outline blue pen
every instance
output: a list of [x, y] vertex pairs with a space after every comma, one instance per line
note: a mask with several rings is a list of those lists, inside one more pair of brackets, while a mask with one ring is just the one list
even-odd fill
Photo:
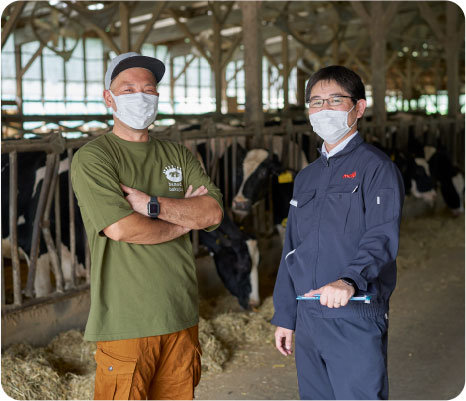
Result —
[[[372, 296], [364, 295], [366, 296], [362, 296], [352, 297], [349, 299], [352, 301], [362, 301], [367, 304], [370, 303]], [[316, 294], [316, 295], [310, 297], [298, 296], [295, 298], [298, 300], [319, 300], [320, 298], [320, 294]]]

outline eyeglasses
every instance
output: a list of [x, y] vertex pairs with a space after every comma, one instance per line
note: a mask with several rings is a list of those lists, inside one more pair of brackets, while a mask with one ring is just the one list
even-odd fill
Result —
[[337, 96], [331, 97], [327, 99], [314, 99], [310, 100], [309, 105], [312, 108], [319, 108], [323, 107], [325, 101], [327, 101], [328, 105], [332, 107], [340, 106], [340, 105], [344, 104], [344, 98], [347, 98], [354, 99], [354, 98], [350, 96], [346, 96], [340, 95], [342, 96]]

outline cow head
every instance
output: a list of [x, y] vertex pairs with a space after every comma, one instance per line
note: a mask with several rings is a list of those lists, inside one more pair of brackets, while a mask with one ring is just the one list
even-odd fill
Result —
[[271, 153], [264, 149], [253, 149], [248, 152], [243, 162], [243, 180], [239, 190], [233, 200], [232, 209], [235, 214], [244, 216], [250, 213], [252, 205], [265, 197], [268, 189], [268, 182], [270, 175], [278, 175], [283, 169], [276, 155]]

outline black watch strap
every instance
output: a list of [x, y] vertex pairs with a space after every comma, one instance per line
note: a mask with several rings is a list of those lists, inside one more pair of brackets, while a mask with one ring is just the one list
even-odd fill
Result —
[[358, 288], [355, 282], [355, 281], [350, 278], [344, 277], [343, 277], [339, 279], [346, 284], [352, 286], [355, 290], [355, 294], [358, 290]]

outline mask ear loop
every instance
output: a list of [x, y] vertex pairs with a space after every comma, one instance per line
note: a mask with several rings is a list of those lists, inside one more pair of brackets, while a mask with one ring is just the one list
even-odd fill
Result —
[[[352, 129], [357, 122], [358, 120], [357, 115], [356, 118], [354, 122], [350, 127], [349, 125], [349, 129]], [[356, 103], [351, 109], [347, 111], [347, 115], [349, 115], [349, 113], [356, 107]]]
[[[116, 96], [117, 98], [117, 96], [113, 94], [113, 92], [109, 89], [108, 88], [109, 93], [110, 93], [113, 100], [117, 108], [118, 108], [117, 101]], [[114, 111], [113, 108], [111, 106], [108, 108], [112, 108], [113, 113], [115, 113], [115, 109]]]

